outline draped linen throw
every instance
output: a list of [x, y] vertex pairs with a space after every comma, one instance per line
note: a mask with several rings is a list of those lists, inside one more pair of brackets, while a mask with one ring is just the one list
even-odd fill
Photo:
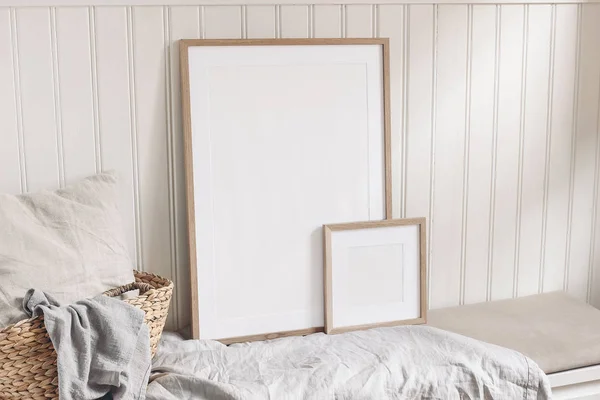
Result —
[[39, 290], [29, 289], [23, 300], [23, 307], [28, 316], [35, 317], [43, 314], [46, 329], [57, 353], [57, 363], [60, 399], [98, 399], [109, 393], [116, 399], [145, 399], [146, 388], [151, 367], [151, 362], [148, 327], [144, 324], [144, 312], [120, 300], [104, 296], [81, 300], [73, 304], [62, 306], [51, 296]]

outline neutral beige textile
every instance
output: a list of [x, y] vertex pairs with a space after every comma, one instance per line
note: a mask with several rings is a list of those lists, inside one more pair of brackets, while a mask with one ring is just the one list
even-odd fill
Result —
[[576, 368], [600, 364], [600, 310], [571, 297], [562, 292], [552, 292], [525, 297], [429, 311], [427, 324], [432, 326], [519, 351], [534, 360], [546, 374]]
[[35, 288], [50, 294], [62, 304], [97, 295], [108, 289], [134, 281], [132, 264], [125, 243], [117, 201], [118, 197], [116, 176], [110, 172], [90, 177], [64, 189], [21, 195], [0, 194], [0, 328], [27, 317], [21, 308], [23, 297], [29, 288]]

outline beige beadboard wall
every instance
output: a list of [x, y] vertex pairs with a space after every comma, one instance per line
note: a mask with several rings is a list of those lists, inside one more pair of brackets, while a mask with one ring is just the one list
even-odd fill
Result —
[[600, 236], [598, 230], [600, 60], [600, 4], [571, 2], [562, 4], [494, 4], [480, 0], [475, 4], [392, 4], [307, 4], [185, 5], [161, 4], [154, 0], [136, 0], [133, 6], [110, 0], [87, 4], [82, 0], [67, 0], [59, 5], [40, 0], [36, 4], [23, 0], [0, 7], [0, 192], [17, 193], [57, 187], [100, 170], [116, 169], [122, 177], [122, 203], [131, 253], [141, 268], [175, 279], [177, 290], [169, 323], [171, 327], [189, 324], [190, 305], [177, 42], [178, 38], [387, 37], [391, 39], [394, 217], [424, 216], [428, 218], [430, 305], [435, 308], [563, 289], [600, 307]]

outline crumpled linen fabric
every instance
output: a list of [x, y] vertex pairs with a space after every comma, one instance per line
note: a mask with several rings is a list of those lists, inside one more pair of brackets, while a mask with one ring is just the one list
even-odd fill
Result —
[[98, 295], [105, 291], [134, 281], [134, 265], [130, 257], [119, 208], [120, 195], [117, 175], [111, 171], [85, 178], [60, 190], [45, 190], [34, 193], [16, 195], [0, 194], [0, 328], [27, 318], [21, 307], [24, 293], [32, 287], [51, 295], [63, 304]]
[[518, 352], [427, 326], [404, 326], [359, 331], [336, 335], [316, 334], [304, 337], [295, 337], [226, 346], [218, 342], [209, 340], [184, 340], [172, 334], [165, 334], [153, 362], [153, 370], [147, 392], [147, 400], [187, 400], [196, 399], [227, 400], [260, 399], [292, 400], [419, 399], [498, 399], [541, 400], [551, 398], [551, 389], [546, 375], [534, 362]]
[[144, 400], [151, 366], [149, 331], [144, 321], [144, 311], [115, 298], [102, 296], [81, 300], [73, 304], [61, 306], [53, 297], [39, 290], [29, 289], [23, 300], [23, 308], [29, 316], [36, 317], [43, 314], [45, 326], [57, 354], [57, 362], [59, 394], [61, 400], [100, 399], [109, 392], [114, 400]]

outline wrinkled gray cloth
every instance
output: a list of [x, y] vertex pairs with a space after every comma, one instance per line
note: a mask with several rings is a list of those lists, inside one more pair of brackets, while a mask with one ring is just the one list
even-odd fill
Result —
[[23, 300], [23, 309], [31, 316], [37, 317], [43, 313], [46, 329], [57, 353], [57, 363], [60, 399], [70, 400], [97, 399], [110, 392], [114, 399], [127, 399], [144, 400], [151, 364], [148, 327], [144, 323], [144, 312], [120, 300], [104, 296], [100, 296], [79, 301], [73, 304], [61, 306], [50, 296], [39, 290], [30, 289]]
[[184, 341], [173, 334], [165, 334], [153, 363], [153, 372], [147, 392], [147, 400], [176, 400], [199, 399], [224, 400], [252, 399], [299, 400], [434, 399], [537, 400], [550, 399], [551, 391], [547, 377], [534, 362], [518, 352], [427, 326], [405, 326], [403, 327], [381, 328], [336, 335], [319, 334], [227, 346], [215, 341], [190, 340]]

